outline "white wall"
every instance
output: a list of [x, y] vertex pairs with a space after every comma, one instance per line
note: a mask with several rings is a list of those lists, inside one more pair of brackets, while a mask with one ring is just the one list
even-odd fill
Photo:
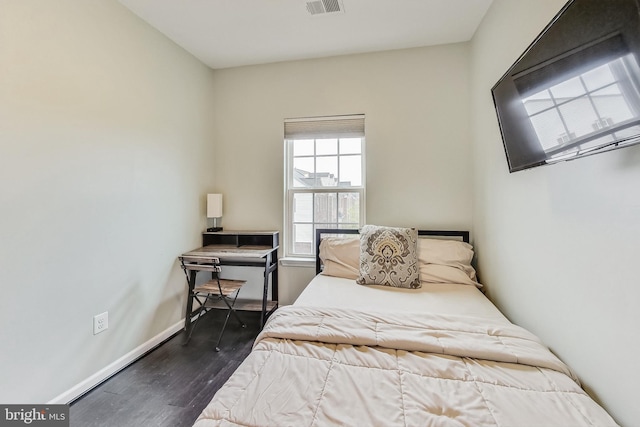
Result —
[[637, 387], [640, 375], [636, 367], [640, 344], [638, 338], [640, 289], [636, 267], [640, 244], [640, 145], [578, 160], [509, 174], [491, 96], [490, 89], [564, 4], [564, 0], [495, 0], [472, 42], [472, 103], [474, 232], [481, 276], [493, 300], [510, 319], [536, 333], [566, 362], [575, 369], [587, 390], [623, 425], [636, 425], [640, 417]]
[[[64, 0], [55, 1], [7, 0], [0, 2], [0, 287], [0, 403], [47, 402], [180, 320], [184, 305], [185, 281], [175, 262], [177, 255], [200, 244], [200, 233], [204, 227], [204, 196], [213, 188], [212, 72], [115, 2]], [[93, 315], [109, 310], [109, 330], [95, 336], [91, 333]]]
[[[216, 189], [225, 194], [224, 228], [282, 229], [284, 156], [283, 123], [284, 118], [361, 113], [366, 114], [366, 169], [367, 177], [366, 210], [367, 222], [384, 225], [469, 229], [471, 222], [471, 185], [468, 102], [469, 96], [469, 53], [467, 43], [444, 46], [245, 67], [215, 71], [216, 110], [215, 115], [216, 140], [220, 142], [215, 164]], [[315, 272], [309, 268], [302, 272], [295, 266], [280, 270], [281, 302], [291, 303]]]

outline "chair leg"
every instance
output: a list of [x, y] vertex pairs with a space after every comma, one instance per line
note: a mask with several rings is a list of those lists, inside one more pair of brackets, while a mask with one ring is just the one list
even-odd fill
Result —
[[230, 305], [225, 296], [223, 299], [228, 308], [225, 320], [217, 342], [216, 344], [215, 351], [218, 352], [220, 351], [219, 345], [227, 325], [230, 316], [233, 312], [234, 317], [236, 318], [243, 328], [246, 328], [246, 325], [239, 316], [234, 308], [235, 302], [237, 298], [237, 292], [235, 296], [232, 301]]
[[200, 311], [197, 318], [194, 323], [191, 327], [188, 335], [185, 339], [182, 345], [186, 346], [189, 342], [194, 331], [200, 319], [203, 315], [207, 313], [207, 308], [206, 310], [205, 305], [206, 303], [209, 298], [208, 294], [204, 301], [204, 303], [200, 301], [197, 297], [196, 295], [195, 299], [201, 304], [199, 311], [200, 309]]
[[232, 309], [229, 309], [227, 312], [225, 320], [219, 336], [215, 347], [215, 351], [218, 352], [220, 351], [219, 345], [221, 341], [223, 335], [230, 316]]
[[241, 324], [242, 328], [246, 328], [246, 325], [239, 316], [236, 311], [234, 307], [238, 296], [239, 292], [237, 292], [230, 306], [227, 304], [228, 305], [230, 310], [233, 312], [234, 316], [238, 321]]
[[246, 325], [242, 320], [237, 313], [235, 309], [232, 308], [231, 310], [234, 316], [238, 321], [241, 325], [242, 328], [246, 328]]

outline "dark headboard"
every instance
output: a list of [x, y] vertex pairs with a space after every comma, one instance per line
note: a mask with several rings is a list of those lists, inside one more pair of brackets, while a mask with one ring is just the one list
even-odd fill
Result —
[[[356, 234], [360, 233], [358, 229], [316, 229], [315, 241], [316, 243], [316, 274], [321, 273], [321, 262], [319, 254], [320, 243], [323, 235], [335, 235]], [[447, 237], [458, 238], [466, 243], [470, 243], [470, 235], [469, 231], [432, 230], [418, 230], [418, 236], [428, 236]]]

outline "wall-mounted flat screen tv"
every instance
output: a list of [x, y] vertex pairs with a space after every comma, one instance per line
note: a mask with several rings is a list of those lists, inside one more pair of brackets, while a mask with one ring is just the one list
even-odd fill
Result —
[[493, 88], [492, 92], [510, 172], [565, 160], [570, 160], [640, 143], [640, 0], [573, 0], [568, 2]]

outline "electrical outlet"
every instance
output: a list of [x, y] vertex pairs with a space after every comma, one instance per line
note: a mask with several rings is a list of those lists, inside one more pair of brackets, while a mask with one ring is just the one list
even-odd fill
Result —
[[104, 331], [109, 328], [108, 327], [108, 312], [105, 312], [94, 316], [93, 321], [93, 331], [94, 335], [95, 335]]

